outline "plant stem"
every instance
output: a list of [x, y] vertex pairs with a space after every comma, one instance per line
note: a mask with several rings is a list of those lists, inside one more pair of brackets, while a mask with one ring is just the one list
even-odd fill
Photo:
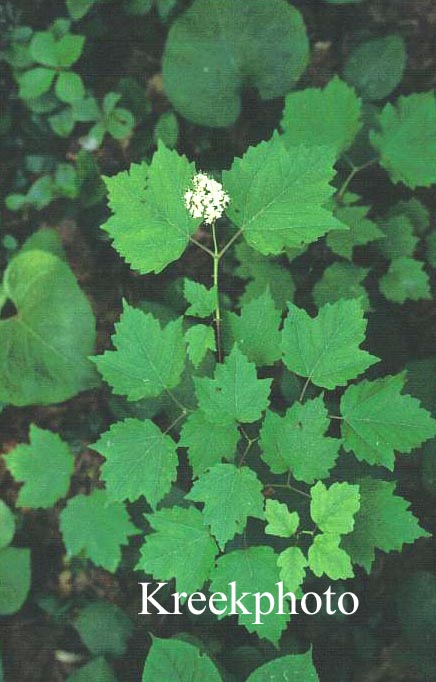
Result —
[[165, 388], [165, 391], [172, 401], [177, 405], [184, 415], [186, 415], [190, 412], [193, 412], [190, 409], [185, 407], [178, 399], [169, 389]]
[[311, 376], [309, 376], [306, 380], [303, 386], [298, 402], [300, 402], [301, 403], [304, 397], [308, 387], [311, 382]]
[[287, 489], [299, 494], [307, 498], [311, 498], [310, 494], [296, 488], [288, 483], [284, 484], [283, 484], [269, 483], [271, 484], [266, 484], [265, 487]]
[[222, 361], [221, 332], [221, 318], [219, 294], [219, 265], [220, 255], [217, 241], [215, 220], [212, 224], [212, 232], [214, 248], [213, 257], [213, 285], [215, 292], [216, 299], [215, 306], [215, 316], [216, 344], [217, 348], [218, 362], [221, 363]]
[[215, 254], [210, 249], [194, 238], [190, 236], [190, 241], [213, 258], [215, 257]]
[[163, 435], [165, 435], [169, 433], [180, 421], [186, 417], [187, 413], [184, 409], [181, 414], [171, 423], [163, 433]]
[[243, 231], [242, 229], [239, 229], [232, 237], [218, 254], [219, 260], [223, 256], [232, 245], [241, 235]]
[[355, 166], [351, 161], [347, 159], [347, 160], [351, 167], [351, 171], [340, 189], [337, 194], [337, 200], [341, 202], [350, 183], [359, 172], [372, 165], [378, 161], [377, 157], [368, 161], [360, 166]]

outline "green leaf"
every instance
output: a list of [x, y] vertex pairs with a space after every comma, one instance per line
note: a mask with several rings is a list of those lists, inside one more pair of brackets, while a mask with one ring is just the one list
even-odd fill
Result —
[[289, 370], [307, 378], [316, 385], [329, 389], [344, 385], [351, 379], [355, 378], [379, 360], [359, 347], [365, 338], [366, 323], [361, 305], [355, 300], [341, 300], [332, 304], [327, 304], [320, 309], [317, 317], [312, 318], [303, 310], [289, 303], [289, 314], [285, 321], [282, 333], [282, 347], [285, 363]]
[[16, 481], [24, 483], [19, 492], [16, 505], [23, 507], [38, 508], [48, 508], [52, 506], [60, 499], [66, 496], [70, 485], [70, 479], [74, 469], [74, 458], [67, 445], [62, 440], [58, 434], [38, 428], [35, 424], [31, 424], [29, 437], [30, 445], [20, 444], [6, 456], [6, 466]]
[[163, 328], [152, 314], [146, 314], [139, 309], [130, 306], [124, 301], [123, 312], [119, 321], [115, 326], [116, 334], [111, 338], [116, 351], [106, 351], [103, 355], [92, 358], [103, 377], [111, 386], [115, 394], [127, 396], [128, 400], [135, 401], [147, 397], [156, 397], [165, 391], [174, 388], [180, 381], [185, 362], [186, 350], [182, 327], [182, 317], [170, 322]]
[[235, 421], [221, 425], [210, 422], [200, 410], [189, 415], [182, 428], [181, 435], [178, 446], [188, 448], [188, 454], [189, 462], [193, 470], [194, 477], [198, 477], [202, 472], [225, 459], [233, 461], [240, 435]]
[[116, 139], [123, 140], [130, 135], [135, 124], [135, 120], [133, 114], [125, 108], [117, 107], [106, 119], [106, 128], [108, 133]]
[[366, 478], [359, 481], [361, 500], [360, 510], [356, 516], [354, 529], [352, 533], [344, 537], [342, 542], [343, 546], [350, 555], [353, 562], [363, 566], [369, 574], [372, 564], [375, 559], [375, 548], [379, 549], [385, 552], [396, 551], [401, 551], [404, 544], [411, 543], [421, 537], [431, 536], [419, 526], [418, 521], [408, 509], [410, 503], [401, 497], [394, 494], [396, 483]]
[[407, 257], [401, 257], [392, 260], [388, 271], [380, 280], [380, 290], [387, 299], [396, 303], [402, 304], [407, 300], [431, 299], [432, 297], [429, 280], [428, 276], [424, 270], [424, 263]]
[[107, 601], [94, 601], [82, 608], [74, 622], [74, 626], [88, 650], [95, 656], [122, 656], [127, 648], [127, 642], [133, 631], [133, 623], [126, 613], [115, 605]]
[[138, 532], [131, 522], [126, 509], [123, 504], [116, 502], [110, 503], [104, 490], [96, 489], [89, 495], [77, 495], [69, 500], [60, 515], [60, 527], [67, 552], [67, 556], [71, 557], [82, 553], [95, 564], [111, 572], [115, 572], [121, 560], [121, 545], [127, 545], [128, 537]]
[[[286, 602], [284, 603], [283, 614], [273, 612], [267, 615], [261, 615], [261, 624], [253, 624], [255, 609], [255, 593], [267, 592], [275, 594], [277, 589], [276, 584], [280, 579], [277, 563], [277, 555], [271, 547], [263, 546], [254, 546], [247, 549], [233, 551], [225, 554], [218, 559], [215, 569], [211, 577], [210, 592], [223, 592], [227, 597], [229, 605], [231, 601], [231, 582], [237, 580], [237, 593], [249, 592], [242, 603], [250, 614], [238, 613], [238, 624], [245, 626], [249, 633], [256, 632], [259, 638], [266, 638], [277, 646], [282, 633], [286, 628], [289, 621], [289, 615]], [[227, 613], [217, 616], [219, 620], [225, 617]]]
[[423, 187], [428, 187], [436, 182], [436, 165], [434, 161], [436, 154], [436, 101], [434, 93], [432, 91], [425, 93], [418, 93], [400, 97], [395, 105], [388, 103], [378, 117], [379, 132], [371, 131], [370, 140], [372, 145], [381, 155], [380, 163], [388, 171], [393, 182], [402, 182], [410, 188]]
[[74, 64], [80, 57], [85, 43], [85, 37], [81, 35], [75, 35], [68, 33], [59, 38], [61, 39], [56, 42], [57, 64], [58, 66], [64, 68], [68, 68]]
[[255, 473], [247, 466], [237, 467], [233, 464], [227, 463], [218, 463], [206, 472], [201, 474], [199, 478], [194, 484], [186, 499], [205, 504], [202, 512], [204, 523], [210, 526], [211, 532], [216, 538], [219, 547], [223, 550], [227, 542], [232, 539], [235, 535], [243, 532], [246, 526], [248, 517], [264, 519], [264, 498], [262, 492], [263, 486]]
[[159, 118], [154, 129], [154, 138], [157, 143], [160, 139], [167, 148], [174, 148], [177, 144], [179, 133], [179, 126], [177, 116], [171, 111], [163, 113]]
[[283, 140], [275, 134], [270, 140], [249, 148], [243, 157], [235, 159], [231, 169], [223, 172], [223, 183], [231, 199], [227, 213], [230, 219], [241, 229], [248, 244], [265, 255], [278, 254], [286, 247], [298, 247], [315, 241], [331, 229], [343, 229], [343, 225], [324, 207], [335, 191], [330, 183], [335, 173], [333, 168], [334, 156], [331, 150], [326, 148], [298, 146], [290, 151], [286, 149]]
[[351, 485], [347, 483], [334, 483], [328, 489], [320, 480], [316, 485], [311, 488], [311, 515], [312, 519], [319, 529], [325, 533], [330, 533], [336, 535], [343, 535], [351, 532], [354, 525], [354, 517], [360, 506], [359, 486], [355, 485]]
[[178, 460], [176, 452], [176, 445], [170, 436], [165, 434], [150, 420], [142, 421], [128, 417], [125, 421], [114, 423], [109, 430], [103, 434], [93, 448], [107, 459], [101, 468], [103, 480], [106, 484], [107, 497], [111, 501], [121, 502], [127, 500], [134, 502], [143, 495], [154, 510], [171, 488], [171, 484], [176, 480]]
[[20, 609], [24, 603], [30, 590], [31, 578], [31, 559], [30, 550], [12, 547], [7, 547], [0, 550], [0, 615], [11, 615]]
[[379, 248], [385, 257], [391, 260], [404, 256], [412, 256], [418, 243], [418, 239], [414, 234], [414, 230], [412, 222], [404, 215], [397, 215], [387, 219], [381, 226], [385, 235], [384, 239], [380, 240]]
[[190, 643], [174, 639], [165, 639], [153, 638], [151, 647], [146, 660], [142, 678], [142, 682], [155, 682], [159, 680], [173, 680], [179, 682], [221, 682], [221, 677], [215, 665], [208, 656]]
[[19, 97], [24, 100], [35, 99], [47, 92], [50, 88], [55, 76], [55, 71], [49, 68], [35, 67], [25, 72], [19, 76]]
[[3, 500], [0, 500], [0, 550], [8, 545], [9, 545], [12, 540], [15, 533], [15, 521], [13, 513]]
[[316, 535], [309, 549], [308, 557], [309, 561], [309, 566], [313, 573], [318, 577], [325, 575], [333, 580], [342, 580], [353, 577], [354, 574], [349, 555], [339, 545], [341, 539], [339, 535], [329, 534], [324, 534]]
[[251, 0], [249, 7], [244, 0], [222, 0], [218, 7], [215, 0], [195, 0], [184, 14], [173, 22], [166, 44], [163, 60], [163, 83], [165, 92], [174, 106], [184, 117], [197, 124], [215, 127], [225, 127], [233, 124], [239, 116], [241, 105], [240, 93], [245, 86], [257, 87], [262, 101], [282, 96], [290, 90], [303, 73], [308, 61], [309, 46], [304, 24], [301, 14], [282, 0], [271, 0], [266, 4], [261, 0]]
[[56, 68], [58, 65], [58, 59], [56, 47], [56, 41], [53, 35], [50, 31], [38, 31], [33, 34], [29, 47], [30, 55], [34, 61], [45, 66]]
[[366, 312], [370, 309], [370, 304], [368, 295], [362, 283], [369, 273], [369, 269], [357, 266], [351, 263], [341, 262], [334, 262], [325, 269], [321, 278], [316, 283], [313, 290], [313, 297], [318, 309], [328, 303], [334, 303], [342, 299], [358, 299], [363, 310]]
[[352, 451], [359, 460], [378, 465], [384, 466], [390, 470], [394, 470], [395, 458], [394, 451], [407, 453], [436, 435], [436, 422], [426, 410], [422, 408], [416, 398], [401, 393], [404, 387], [406, 375], [403, 373], [398, 375], [385, 377], [371, 382], [367, 381], [348, 387], [341, 400], [341, 412], [343, 417], [342, 432], [345, 451]]
[[351, 206], [340, 208], [335, 214], [338, 220], [339, 220], [351, 229], [344, 231], [332, 231], [327, 236], [327, 243], [333, 252], [351, 261], [353, 257], [353, 251], [354, 247], [364, 245], [375, 240], [381, 239], [384, 235], [374, 222], [366, 218], [369, 208], [364, 206]]
[[98, 657], [78, 669], [67, 678], [67, 682], [117, 682], [117, 679], [111, 667], [103, 657]]
[[311, 88], [291, 93], [286, 97], [284, 113], [281, 122], [281, 126], [284, 131], [283, 139], [287, 147], [292, 149], [299, 145], [332, 147], [337, 157], [343, 152], [350, 147], [362, 125], [360, 118], [361, 110], [361, 103], [354, 90], [336, 76], [323, 89], [317, 88]]
[[268, 523], [265, 528], [265, 533], [271, 535], [288, 538], [295, 534], [299, 525], [299, 516], [297, 512], [289, 512], [287, 505], [276, 500], [267, 499], [265, 506], [265, 517]]
[[213, 287], [209, 289], [202, 284], [186, 278], [184, 279], [183, 292], [184, 296], [190, 305], [185, 312], [185, 315], [189, 315], [201, 318], [208, 318], [213, 314], [216, 304], [216, 291]]
[[281, 320], [281, 311], [276, 308], [268, 286], [263, 294], [242, 305], [241, 314], [229, 313], [228, 319], [234, 340], [249, 360], [259, 366], [271, 365], [281, 357], [279, 324]]
[[277, 564], [280, 570], [280, 579], [284, 584], [286, 590], [293, 592], [297, 597], [301, 592], [301, 585], [303, 584], [306, 574], [306, 569], [308, 566], [308, 561], [299, 547], [288, 547], [278, 556]]
[[66, 5], [69, 13], [71, 17], [74, 21], [77, 21], [84, 17], [93, 6], [96, 2], [96, 0], [66, 0]]
[[200, 511], [194, 508], [184, 508], [175, 506], [171, 508], [165, 508], [153, 514], [146, 516], [154, 532], [146, 536], [146, 540], [141, 550], [141, 557], [137, 566], [137, 570], [142, 570], [151, 575], [158, 580], [170, 580], [175, 577], [177, 591], [191, 593], [201, 588], [210, 575], [216, 557], [218, 553], [218, 548], [208, 529], [205, 525]]
[[290, 272], [279, 264], [276, 259], [269, 257], [263, 256], [257, 251], [248, 246], [244, 241], [236, 245], [235, 252], [237, 258], [240, 264], [235, 270], [234, 274], [239, 277], [250, 280], [240, 300], [240, 304], [244, 305], [257, 298], [263, 295], [268, 287], [272, 297], [277, 308], [281, 310], [286, 306], [287, 301], [292, 300], [295, 292], [295, 286]]
[[68, 107], [61, 111], [49, 117], [48, 120], [52, 129], [55, 133], [57, 135], [61, 137], [69, 137], [72, 132], [74, 128], [74, 121], [72, 109]]
[[305, 654], [284, 656], [265, 663], [249, 675], [246, 682], [287, 682], [290, 680], [300, 680], [303, 682], [319, 682], [319, 678], [315, 667], [313, 664], [311, 650]]
[[216, 346], [214, 329], [210, 326], [199, 324], [189, 328], [185, 334], [185, 338], [188, 346], [188, 356], [195, 368], [198, 368], [205, 356], [208, 350], [212, 351], [216, 351]]
[[79, 287], [67, 264], [53, 254], [36, 249], [20, 253], [10, 262], [4, 274], [3, 287], [5, 298], [13, 302], [18, 314], [0, 322], [0, 400], [15, 405], [47, 404], [61, 402], [75, 396], [78, 392], [97, 386], [97, 376], [88, 357], [93, 352], [95, 337], [95, 322], [90, 304]]
[[73, 72], [61, 72], [58, 77], [55, 87], [55, 91], [56, 95], [61, 101], [69, 104], [73, 104], [84, 97], [85, 93], [85, 88], [82, 80], [80, 76]]
[[414, 197], [410, 198], [412, 199], [400, 201], [389, 209], [388, 218], [401, 216], [406, 217], [412, 223], [414, 231], [417, 235], [421, 236], [426, 233], [426, 232], [430, 226], [430, 213], [427, 207], [422, 204], [419, 200]]
[[366, 41], [353, 50], [345, 64], [344, 71], [344, 77], [346, 81], [355, 87], [358, 92], [364, 99], [372, 101], [383, 99], [391, 94], [402, 80], [407, 58], [406, 48], [403, 38], [395, 33], [387, 36]]
[[114, 215], [101, 227], [111, 236], [113, 246], [132, 267], [144, 274], [151, 272], [159, 273], [171, 262], [180, 258], [187, 246], [191, 235], [197, 230], [201, 220], [192, 218], [185, 207], [183, 197], [195, 173], [195, 167], [184, 156], [180, 156], [173, 150], [169, 150], [160, 142], [149, 167], [145, 164], [132, 164], [129, 171], [123, 171], [110, 178], [104, 178], [109, 194], [109, 205]]
[[327, 477], [337, 458], [341, 440], [324, 436], [330, 424], [322, 395], [312, 400], [308, 400], [302, 404], [296, 402], [287, 411], [283, 418], [268, 410], [260, 433], [260, 445], [262, 452], [262, 458], [268, 465], [273, 473], [278, 474], [291, 471], [295, 479], [311, 483], [317, 479]]
[[266, 379], [258, 380], [254, 364], [249, 362], [236, 344], [223, 363], [216, 366], [214, 380], [207, 377], [194, 377], [194, 382], [199, 405], [207, 419], [216, 424], [225, 424], [237, 421], [244, 423], [256, 422], [269, 404], [269, 397], [272, 380]]

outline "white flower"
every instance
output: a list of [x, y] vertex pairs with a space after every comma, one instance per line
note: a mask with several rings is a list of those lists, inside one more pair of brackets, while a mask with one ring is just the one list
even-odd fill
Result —
[[185, 205], [191, 216], [195, 218], [202, 218], [206, 224], [211, 224], [221, 217], [226, 207], [228, 206], [230, 199], [220, 183], [209, 177], [203, 173], [199, 173], [192, 179], [192, 189], [187, 190], [184, 196]]

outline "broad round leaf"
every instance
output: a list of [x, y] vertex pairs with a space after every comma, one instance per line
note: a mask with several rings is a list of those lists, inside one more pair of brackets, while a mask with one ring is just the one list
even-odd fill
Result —
[[351, 54], [344, 68], [344, 77], [349, 84], [353, 85], [361, 96], [368, 100], [379, 100], [388, 96], [398, 85], [402, 79], [407, 57], [405, 43], [401, 36], [395, 34], [368, 41], [358, 46]]
[[163, 75], [165, 92], [177, 110], [188, 119], [198, 124], [216, 127], [225, 127], [233, 124], [239, 115], [241, 90], [245, 87], [256, 87], [262, 99], [267, 100], [284, 95], [290, 90], [302, 74], [308, 61], [308, 41], [304, 24], [299, 12], [282, 0], [271, 0], [267, 3], [262, 0], [226, 0], [196, 0], [189, 9], [173, 24], [168, 37], [163, 62]]

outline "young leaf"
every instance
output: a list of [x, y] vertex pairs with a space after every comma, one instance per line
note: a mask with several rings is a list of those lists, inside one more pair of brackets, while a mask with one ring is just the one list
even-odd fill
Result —
[[240, 93], [247, 84], [259, 90], [261, 99], [266, 100], [282, 96], [291, 89], [306, 67], [309, 48], [305, 27], [301, 14], [294, 8], [282, 0], [271, 0], [266, 4], [261, 0], [250, 0], [249, 7], [244, 0], [222, 0], [217, 7], [215, 0], [195, 0], [183, 14], [172, 24], [166, 44], [163, 60], [163, 83], [165, 92], [176, 109], [186, 118], [196, 124], [215, 127], [226, 127], [233, 124], [239, 116], [241, 106]]
[[0, 500], [0, 549], [1, 549], [9, 545], [12, 540], [15, 533], [15, 521], [13, 513], [3, 500]]
[[205, 356], [208, 350], [212, 351], [216, 351], [216, 346], [214, 329], [210, 326], [200, 324], [191, 326], [184, 335], [187, 342], [187, 347], [188, 356], [194, 367], [198, 368]]
[[385, 377], [371, 382], [367, 381], [348, 387], [341, 399], [341, 411], [343, 418], [342, 431], [345, 451], [353, 451], [359, 460], [378, 465], [384, 466], [390, 470], [394, 469], [395, 458], [394, 451], [406, 453], [436, 435], [436, 422], [426, 410], [420, 407], [419, 401], [411, 396], [402, 394], [406, 377], [404, 373], [399, 375]]
[[249, 148], [242, 158], [236, 158], [230, 171], [223, 172], [224, 185], [231, 198], [227, 213], [231, 220], [241, 229], [248, 244], [264, 255], [281, 253], [285, 247], [298, 247], [313, 242], [332, 229], [346, 229], [325, 206], [334, 193], [334, 188], [329, 184], [334, 176], [334, 153], [326, 148], [300, 146], [288, 151], [279, 135], [274, 135], [270, 140]]
[[151, 648], [146, 659], [145, 666], [143, 671], [142, 682], [155, 682], [159, 680], [178, 680], [182, 682], [221, 682], [221, 677], [217, 668], [208, 656], [190, 643], [176, 639], [161, 639], [153, 637]]
[[368, 295], [362, 283], [368, 274], [370, 269], [357, 266], [351, 263], [341, 262], [334, 262], [324, 270], [322, 277], [316, 283], [313, 290], [313, 297], [318, 309], [328, 303], [334, 303], [341, 299], [358, 299], [362, 308], [366, 313], [370, 308], [370, 304]]
[[84, 98], [85, 93], [85, 88], [82, 80], [80, 76], [73, 72], [61, 72], [58, 77], [56, 82], [55, 89], [56, 96], [63, 102], [68, 104], [72, 104]]
[[19, 97], [24, 100], [35, 99], [47, 92], [50, 88], [55, 76], [55, 72], [53, 69], [41, 67], [36, 67], [26, 71], [20, 76], [18, 81], [19, 85]]
[[74, 626], [88, 650], [95, 656], [121, 656], [126, 652], [127, 642], [133, 631], [133, 623], [124, 611], [108, 601], [101, 600], [89, 603], [81, 609], [74, 622]]
[[296, 654], [280, 657], [270, 661], [264, 664], [252, 672], [247, 679], [247, 682], [272, 682], [273, 680], [278, 682], [292, 679], [304, 682], [319, 682], [319, 678], [315, 667], [312, 661], [312, 655], [310, 650], [305, 654]]
[[361, 305], [355, 300], [341, 300], [332, 304], [327, 304], [320, 309], [316, 318], [312, 318], [303, 310], [289, 303], [289, 313], [282, 332], [282, 347], [285, 363], [289, 370], [307, 378], [316, 385], [329, 389], [344, 385], [351, 379], [355, 378], [379, 359], [358, 348], [365, 338], [366, 323]]
[[353, 253], [354, 247], [364, 245], [370, 242], [380, 239], [384, 236], [383, 232], [379, 229], [375, 223], [366, 217], [370, 208], [366, 206], [346, 206], [337, 210], [335, 215], [343, 224], [349, 227], [349, 230], [338, 231], [334, 230], [327, 235], [327, 243], [333, 252], [351, 261], [353, 257]]
[[385, 235], [384, 239], [380, 240], [378, 247], [385, 257], [391, 260], [404, 256], [412, 257], [418, 243], [418, 239], [414, 234], [414, 228], [412, 223], [406, 215], [395, 215], [388, 218], [381, 226]]
[[287, 505], [276, 500], [267, 499], [265, 507], [265, 517], [268, 523], [265, 528], [265, 533], [271, 535], [288, 538], [294, 535], [297, 530], [299, 523], [299, 516], [297, 512], [289, 512]]
[[142, 570], [151, 575], [158, 580], [170, 580], [175, 578], [177, 590], [191, 593], [201, 588], [209, 577], [219, 550], [208, 529], [205, 525], [201, 512], [193, 507], [185, 508], [175, 506], [171, 508], [164, 508], [153, 514], [146, 516], [154, 532], [146, 536], [146, 540], [141, 550], [141, 557], [137, 566], [137, 570]]
[[403, 38], [395, 33], [381, 38], [376, 38], [365, 42], [357, 47], [351, 54], [345, 64], [344, 71], [345, 80], [356, 88], [360, 95], [365, 99], [370, 101], [383, 99], [389, 96], [401, 81], [406, 64], [407, 57], [406, 48]]
[[3, 278], [3, 290], [5, 298], [13, 302], [18, 313], [8, 319], [0, 320], [0, 400], [15, 405], [47, 404], [61, 402], [70, 398], [80, 391], [95, 387], [98, 383], [98, 378], [88, 357], [93, 351], [95, 339], [95, 321], [90, 304], [79, 287], [73, 274], [65, 262], [51, 253], [36, 249], [20, 253], [10, 261]]
[[318, 577], [325, 575], [333, 580], [342, 580], [353, 577], [354, 574], [349, 555], [339, 545], [341, 539], [339, 535], [329, 534], [324, 534], [316, 535], [308, 551], [309, 566], [313, 573]]
[[380, 154], [381, 158], [380, 163], [388, 171], [393, 182], [402, 182], [410, 188], [423, 187], [428, 187], [436, 182], [436, 165], [433, 161], [436, 157], [436, 101], [434, 93], [431, 91], [426, 93], [417, 93], [400, 97], [395, 106], [389, 103], [385, 107], [379, 116], [378, 120], [380, 132], [371, 131], [370, 138], [371, 144]]
[[189, 462], [193, 470], [194, 477], [197, 477], [207, 469], [220, 462], [224, 459], [233, 461], [240, 436], [236, 421], [220, 424], [211, 423], [204, 414], [199, 410], [189, 415], [182, 428], [178, 446], [188, 448], [188, 454]]
[[[289, 615], [286, 601], [284, 604], [283, 615], [275, 612], [261, 616], [262, 625], [253, 623], [255, 608], [255, 593], [267, 592], [275, 594], [277, 589], [276, 584], [280, 579], [277, 563], [277, 555], [271, 547], [263, 546], [254, 546], [243, 550], [238, 550], [225, 554], [219, 558], [211, 577], [210, 592], [223, 592], [227, 597], [229, 605], [231, 601], [231, 582], [237, 580], [238, 595], [244, 592], [250, 593], [241, 601], [250, 614], [238, 613], [238, 621], [240, 625], [244, 625], [249, 632], [256, 632], [259, 638], [266, 638], [277, 646], [282, 633], [286, 628], [289, 621]], [[225, 617], [227, 612], [217, 616], [219, 620]]]
[[432, 299], [429, 278], [424, 269], [424, 263], [408, 257], [401, 257], [393, 260], [387, 272], [380, 280], [380, 290], [387, 299], [396, 303], [402, 304], [407, 300]]
[[29, 438], [31, 444], [20, 444], [6, 456], [6, 466], [16, 481], [24, 483], [19, 492], [16, 505], [23, 507], [40, 508], [49, 508], [67, 494], [70, 484], [70, 479], [74, 469], [74, 458], [68, 447], [56, 433], [38, 428], [35, 424], [31, 424]]
[[227, 542], [232, 539], [235, 535], [243, 532], [246, 526], [248, 517], [264, 519], [264, 498], [262, 494], [263, 485], [258, 479], [254, 471], [246, 466], [238, 467], [229, 463], [218, 463], [205, 473], [201, 474], [199, 479], [194, 484], [186, 499], [205, 504], [202, 512], [204, 523], [210, 526], [211, 532], [216, 538], [219, 547], [223, 550]]
[[326, 147], [332, 147], [337, 157], [343, 152], [350, 147], [362, 124], [360, 119], [361, 109], [361, 103], [354, 90], [336, 75], [323, 89], [317, 88], [311, 88], [291, 93], [286, 97], [284, 114], [280, 124], [284, 131], [283, 139], [286, 145], [292, 149], [299, 145]]
[[375, 548], [379, 549], [385, 552], [400, 551], [405, 543], [412, 543], [420, 537], [429, 537], [429, 533], [420, 528], [418, 521], [408, 509], [410, 503], [401, 497], [394, 494], [396, 483], [368, 478], [358, 481], [360, 489], [361, 499], [360, 509], [356, 516], [354, 531], [343, 538], [342, 545], [350, 555], [353, 562], [362, 566], [369, 573], [375, 557]]
[[89, 495], [78, 495], [70, 499], [60, 515], [60, 526], [68, 557], [74, 556], [83, 552], [96, 566], [100, 566], [108, 571], [115, 572], [121, 560], [121, 545], [128, 544], [128, 537], [137, 533], [137, 530], [131, 522], [126, 509], [123, 504], [116, 502], [110, 503], [104, 490], [96, 489]]
[[223, 364], [218, 365], [215, 371], [214, 380], [207, 377], [193, 377], [200, 409], [211, 422], [218, 424], [225, 424], [237, 421], [244, 423], [250, 423], [258, 420], [268, 405], [272, 379], [258, 380], [255, 367], [235, 345]]
[[132, 164], [129, 171], [122, 171], [113, 177], [104, 179], [109, 195], [109, 205], [113, 214], [102, 227], [111, 237], [114, 247], [131, 266], [143, 274], [151, 272], [159, 273], [170, 263], [180, 257], [188, 245], [190, 237], [197, 229], [202, 219], [193, 219], [185, 206], [183, 197], [195, 173], [195, 166], [183, 156], [179, 156], [176, 151], [167, 149], [160, 143], [149, 167], [144, 163], [138, 165]]
[[282, 552], [281, 552], [277, 560], [277, 564], [280, 571], [280, 580], [284, 582], [285, 589], [297, 595], [301, 594], [301, 587], [304, 581], [306, 574], [306, 569], [308, 566], [308, 561], [299, 547], [289, 547]]
[[268, 410], [261, 431], [260, 445], [262, 452], [262, 458], [268, 465], [273, 473], [278, 474], [291, 471], [294, 478], [311, 484], [317, 479], [327, 477], [337, 458], [341, 440], [324, 436], [330, 424], [322, 395], [313, 400], [309, 400], [302, 404], [295, 402], [283, 418]]
[[115, 326], [116, 333], [112, 338], [116, 351], [106, 351], [103, 355], [92, 358], [103, 377], [111, 386], [117, 395], [125, 395], [131, 402], [147, 397], [156, 397], [165, 391], [174, 388], [180, 381], [184, 367], [186, 354], [186, 347], [182, 328], [183, 318], [171, 321], [162, 329], [158, 320], [151, 314], [146, 314], [139, 309], [132, 307], [124, 301], [123, 312], [119, 321]]
[[229, 313], [228, 318], [234, 340], [249, 360], [259, 366], [271, 365], [281, 357], [279, 328], [281, 317], [281, 311], [276, 308], [268, 287], [262, 295], [254, 299], [242, 306], [241, 314]]
[[319, 529], [325, 533], [331, 533], [337, 535], [343, 535], [351, 532], [354, 525], [354, 517], [360, 506], [359, 486], [355, 485], [351, 485], [347, 483], [335, 483], [328, 488], [320, 481], [316, 485], [311, 488], [311, 517]]
[[5, 616], [10, 615], [19, 610], [26, 600], [30, 588], [31, 578], [31, 559], [30, 550], [25, 548], [6, 547], [0, 550], [0, 615]]
[[183, 290], [184, 296], [190, 305], [185, 312], [185, 315], [190, 315], [202, 318], [210, 317], [214, 313], [216, 302], [216, 292], [213, 287], [209, 289], [202, 284], [186, 278], [185, 277]]
[[113, 424], [109, 430], [103, 434], [93, 448], [107, 459], [102, 467], [102, 478], [106, 484], [106, 491], [109, 500], [119, 502], [126, 500], [133, 502], [143, 495], [153, 510], [169, 491], [177, 476], [178, 458], [176, 452], [176, 445], [170, 436], [165, 434], [150, 420], [142, 421], [130, 418]]

